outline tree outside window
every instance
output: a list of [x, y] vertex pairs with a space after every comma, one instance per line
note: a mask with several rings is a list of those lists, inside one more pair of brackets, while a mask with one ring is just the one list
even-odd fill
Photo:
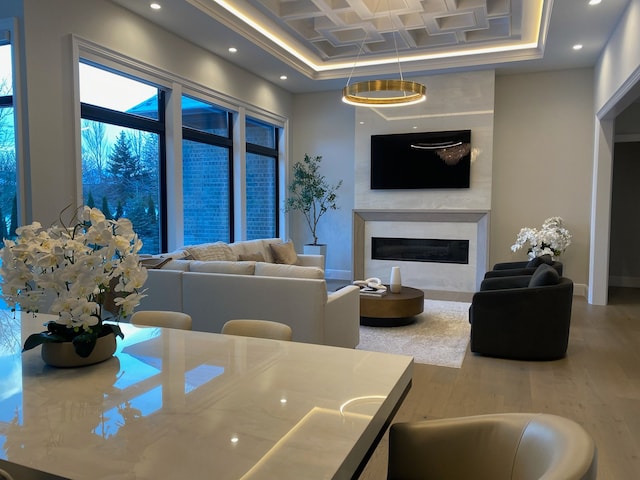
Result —
[[[132, 221], [133, 225], [143, 242], [142, 253], [157, 253], [161, 251], [161, 227], [159, 206], [160, 188], [160, 133], [165, 126], [158, 121], [160, 104], [157, 88], [89, 65], [81, 64], [80, 87], [81, 91], [82, 131], [81, 139], [82, 153], [83, 195], [85, 205], [100, 208], [107, 218], [117, 219], [124, 216]], [[121, 92], [130, 92], [129, 98]], [[96, 91], [99, 86], [103, 90]]]
[[13, 104], [12, 61], [11, 44], [0, 45], [0, 241], [6, 238], [15, 238], [15, 231], [18, 226], [17, 195], [17, 160], [16, 156], [14, 110]]

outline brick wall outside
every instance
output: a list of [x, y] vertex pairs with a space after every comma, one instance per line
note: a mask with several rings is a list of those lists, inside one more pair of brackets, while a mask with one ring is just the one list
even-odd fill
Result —
[[[184, 206], [184, 245], [221, 241], [230, 242], [229, 222], [230, 215], [229, 194], [230, 186], [228, 176], [229, 168], [228, 149], [189, 141], [183, 143], [183, 184]], [[276, 193], [274, 159], [256, 154], [247, 154], [246, 177], [246, 191], [247, 239], [274, 237], [276, 220], [275, 201]], [[264, 145], [267, 141], [265, 136], [270, 133], [268, 129], [247, 129], [247, 142]]]
[[183, 141], [183, 187], [184, 209], [184, 244], [189, 245], [219, 241], [230, 241], [229, 222], [230, 213], [229, 206], [229, 166], [228, 149], [189, 141]]

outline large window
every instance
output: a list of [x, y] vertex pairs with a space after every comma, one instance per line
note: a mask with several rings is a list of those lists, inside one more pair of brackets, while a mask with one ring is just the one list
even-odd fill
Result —
[[164, 93], [156, 87], [137, 80], [80, 62], [80, 92], [82, 121], [81, 130], [83, 198], [86, 205], [99, 207], [108, 218], [126, 217], [131, 220], [135, 230], [143, 241], [142, 253], [157, 253], [164, 250], [166, 242], [166, 232], [165, 226], [166, 211], [161, 203], [164, 165]]
[[[99, 64], [95, 52], [89, 49], [79, 61], [79, 76], [81, 111], [82, 187], [83, 200], [86, 205], [98, 207], [110, 218], [128, 217], [144, 243], [142, 252], [152, 254], [169, 251], [187, 245], [213, 242], [275, 237], [279, 235], [280, 149], [281, 129], [262, 114], [243, 115], [243, 107], [223, 99], [217, 105], [217, 93], [197, 88], [167, 73], [159, 76], [132, 62], [114, 60], [106, 65]], [[167, 158], [167, 144], [182, 147], [182, 159]], [[173, 93], [180, 99], [180, 111], [166, 110], [165, 98], [174, 100]], [[168, 193], [175, 189], [183, 193], [182, 198], [168, 198]], [[181, 168], [181, 176], [167, 178], [167, 173]], [[167, 218], [175, 219], [179, 229], [167, 224]], [[235, 145], [241, 137], [245, 139], [245, 145]]]
[[0, 40], [0, 242], [5, 238], [15, 238], [15, 230], [18, 225], [17, 200], [17, 168], [13, 95], [12, 50], [11, 45]]
[[246, 209], [247, 239], [267, 238], [276, 237], [278, 230], [278, 142], [277, 144], [278, 130], [275, 126], [247, 117], [246, 124], [247, 153], [246, 160]]
[[233, 221], [232, 143], [231, 113], [188, 96], [182, 96], [183, 140], [183, 198], [184, 244], [189, 245], [219, 241], [232, 242]]

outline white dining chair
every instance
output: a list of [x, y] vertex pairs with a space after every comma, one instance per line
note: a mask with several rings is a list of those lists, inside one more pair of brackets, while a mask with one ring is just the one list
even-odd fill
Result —
[[273, 321], [245, 319], [234, 319], [226, 322], [222, 328], [222, 333], [232, 335], [254, 337], [290, 341], [292, 338], [292, 331], [291, 327], [285, 324]]
[[153, 326], [186, 330], [192, 330], [192, 320], [191, 316], [183, 312], [151, 310], [149, 311], [142, 311], [134, 312], [130, 319], [130, 323], [138, 325]]

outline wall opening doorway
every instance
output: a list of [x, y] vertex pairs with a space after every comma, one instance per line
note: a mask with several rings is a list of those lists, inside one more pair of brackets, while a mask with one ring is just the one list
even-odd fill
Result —
[[625, 287], [640, 288], [640, 257], [637, 253], [637, 247], [640, 243], [640, 221], [635, 213], [636, 206], [640, 204], [640, 190], [637, 185], [640, 180], [640, 140], [635, 142], [616, 142], [614, 149], [612, 183], [609, 264], [609, 287]]

